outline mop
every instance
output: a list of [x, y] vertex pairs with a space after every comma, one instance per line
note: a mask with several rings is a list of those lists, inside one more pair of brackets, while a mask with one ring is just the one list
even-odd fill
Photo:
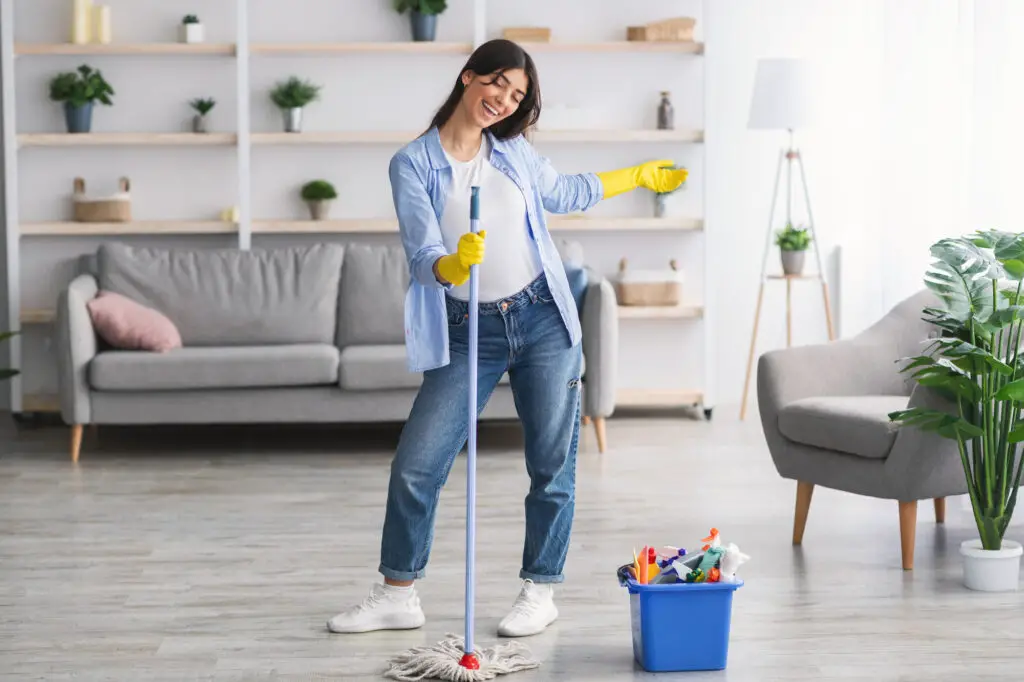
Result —
[[[416, 682], [433, 679], [455, 682], [474, 682], [493, 679], [500, 675], [537, 668], [540, 664], [530, 656], [529, 649], [515, 641], [478, 650], [474, 642], [475, 540], [476, 452], [477, 408], [478, 300], [478, 265], [470, 265], [469, 328], [469, 372], [467, 466], [467, 507], [465, 597], [465, 634], [463, 638], [451, 633], [436, 646], [413, 648], [391, 659], [389, 668], [385, 673], [385, 677], [405, 682]], [[479, 187], [473, 185], [471, 192], [470, 228], [475, 234], [478, 230], [479, 210]]]

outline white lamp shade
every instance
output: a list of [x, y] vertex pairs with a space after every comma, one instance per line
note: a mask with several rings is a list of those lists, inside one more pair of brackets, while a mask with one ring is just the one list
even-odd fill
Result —
[[758, 63], [748, 125], [751, 129], [774, 129], [793, 130], [808, 127], [812, 122], [811, 76], [808, 64], [802, 59], [761, 59]]

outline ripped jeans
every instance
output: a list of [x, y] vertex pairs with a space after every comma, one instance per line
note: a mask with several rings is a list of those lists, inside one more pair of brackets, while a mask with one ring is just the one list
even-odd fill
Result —
[[[573, 345], [543, 275], [521, 291], [497, 302], [481, 303], [478, 330], [478, 414], [482, 410], [506, 370], [525, 437], [525, 459], [531, 486], [525, 500], [525, 539], [520, 577], [538, 582], [562, 582], [574, 511], [576, 458], [579, 435], [582, 346]], [[392, 462], [379, 571], [387, 578], [404, 581], [422, 578], [429, 556], [439, 495], [455, 459], [467, 441], [468, 303], [447, 297], [451, 363], [426, 373]]]

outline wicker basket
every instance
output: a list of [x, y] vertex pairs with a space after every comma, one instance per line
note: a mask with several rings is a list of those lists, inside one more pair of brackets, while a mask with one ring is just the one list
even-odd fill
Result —
[[542, 27], [508, 27], [503, 30], [502, 38], [516, 42], [551, 42], [552, 32], [550, 28]]
[[128, 178], [122, 177], [119, 182], [120, 191], [116, 194], [104, 197], [90, 197], [85, 194], [85, 181], [81, 178], [75, 178], [74, 183], [73, 203], [74, 207], [74, 220], [78, 222], [100, 223], [109, 222], [131, 222], [130, 182]]
[[627, 270], [627, 260], [622, 258], [619, 265], [619, 272], [615, 284], [616, 294], [619, 305], [626, 306], [678, 306], [682, 298], [682, 284], [683, 278], [675, 260], [670, 261], [668, 270], [655, 270], [651, 271], [637, 270]]

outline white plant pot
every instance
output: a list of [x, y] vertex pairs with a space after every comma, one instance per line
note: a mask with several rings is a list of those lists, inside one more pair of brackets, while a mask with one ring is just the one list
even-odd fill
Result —
[[964, 563], [964, 583], [969, 589], [990, 592], [1014, 591], [1018, 589], [1019, 583], [1021, 557], [1024, 552], [1024, 547], [1019, 543], [1004, 539], [1000, 550], [983, 550], [980, 538], [961, 542], [960, 550]]
[[191, 44], [198, 43], [202, 43], [204, 40], [204, 25], [200, 23], [198, 24], [184, 24], [180, 25], [180, 36], [182, 42]]

